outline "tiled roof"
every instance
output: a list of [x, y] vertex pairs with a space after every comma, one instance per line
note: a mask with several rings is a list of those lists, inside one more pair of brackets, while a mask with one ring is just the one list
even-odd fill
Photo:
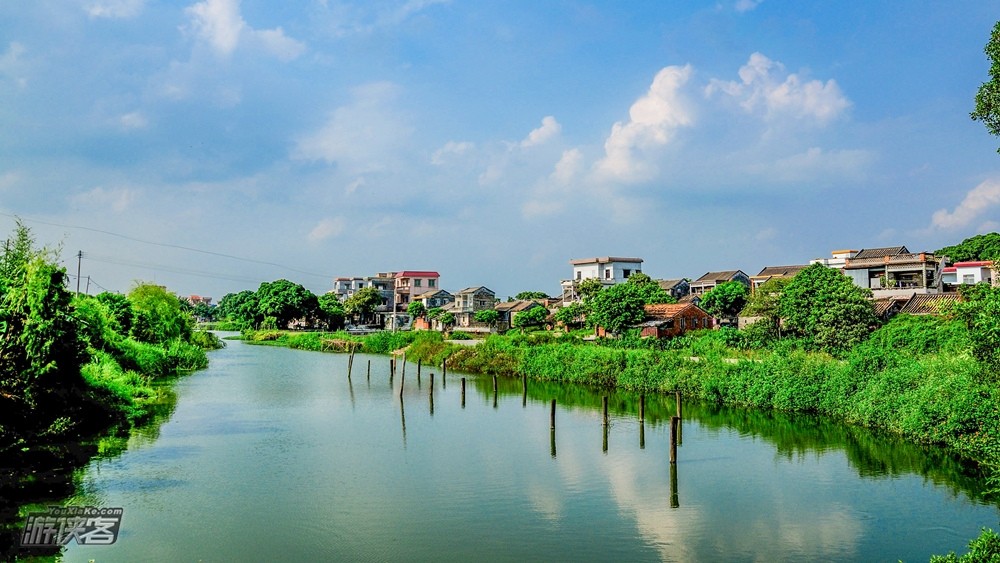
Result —
[[643, 308], [647, 319], [666, 319], [673, 318], [679, 315], [689, 308], [693, 308], [698, 309], [697, 305], [690, 303], [679, 303], [675, 304], [661, 304], [647, 305]]
[[742, 271], [740, 270], [733, 270], [735, 271], [730, 271], [708, 272], [693, 282], [691, 283], [721, 282], [732, 280], [734, 278]]
[[451, 297], [451, 294], [445, 290], [441, 289], [431, 290], [416, 296], [415, 299], [425, 299], [434, 297], [439, 295], [443, 293], [447, 296]]
[[879, 298], [874, 300], [873, 303], [876, 316], [883, 317], [898, 303], [901, 305], [906, 303], [911, 298], [903, 297], [887, 297], [885, 298]]
[[604, 256], [606, 257], [600, 257], [577, 259], [570, 259], [570, 265], [577, 265], [595, 263], [624, 262], [633, 263], [642, 263], [644, 259], [638, 258]]
[[685, 281], [684, 279], [674, 279], [670, 280], [657, 280], [658, 285], [665, 290], [669, 290], [675, 287]]
[[907, 302], [905, 306], [901, 309], [900, 313], [914, 314], [916, 315], [937, 314], [941, 314], [941, 307], [945, 304], [953, 302], [957, 300], [959, 294], [951, 293], [943, 294], [914, 294]]
[[887, 264], [897, 266], [913, 264], [934, 264], [940, 262], [940, 258], [930, 253], [900, 253], [902, 254], [889, 255], [878, 257], [857, 258], [849, 259], [844, 269], [859, 269], [871, 267], [879, 267]]
[[802, 270], [808, 267], [808, 265], [792, 265], [790, 266], [772, 266], [763, 268], [755, 277], [790, 277], [795, 275]]
[[678, 299], [679, 304], [684, 304], [688, 303], [695, 304], [700, 303], [701, 299], [699, 295], [692, 294], [688, 294]]
[[886, 256], [893, 256], [895, 255], [909, 253], [905, 246], [901, 246], [897, 247], [875, 248], [861, 250], [853, 259], [858, 260], [869, 258], [882, 258]]
[[495, 293], [487, 287], [483, 286], [475, 286], [473, 287], [466, 288], [456, 293], [456, 295], [463, 294], [472, 293], [476, 293], [480, 291], [480, 290], [484, 290], [492, 295]]
[[394, 277], [398, 278], [409, 277], [428, 277], [435, 278], [440, 277], [438, 272], [432, 271], [403, 271], [395, 273]]
[[495, 310], [500, 311], [519, 312], [531, 308], [536, 305], [541, 306], [537, 301], [531, 300], [517, 300], [514, 301], [498, 303], [494, 308]]
[[957, 262], [953, 264], [953, 267], [992, 267], [992, 261], [969, 261], [967, 262]]

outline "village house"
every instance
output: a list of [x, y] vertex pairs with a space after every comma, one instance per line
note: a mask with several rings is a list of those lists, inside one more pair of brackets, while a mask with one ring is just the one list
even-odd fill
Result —
[[953, 293], [925, 294], [919, 293], [914, 293], [900, 310], [900, 314], [923, 315], [940, 315], [948, 304], [956, 302], [959, 294]]
[[499, 314], [497, 326], [498, 332], [505, 332], [511, 328], [514, 316], [518, 313], [540, 307], [545, 306], [534, 300], [516, 300], [512, 301], [498, 303], [494, 308]]
[[863, 249], [853, 257], [846, 260], [843, 271], [858, 287], [871, 290], [876, 297], [885, 297], [918, 293], [924, 294], [941, 292], [943, 288], [941, 276], [945, 259], [926, 252], [912, 253], [904, 246], [883, 248]]
[[843, 250], [836, 250], [832, 251], [831, 258], [818, 258], [810, 261], [810, 265], [817, 263], [821, 264], [827, 267], [838, 269], [842, 269], [848, 260], [855, 257], [858, 253], [858, 250], [845, 249]]
[[574, 301], [579, 299], [576, 289], [579, 283], [586, 279], [599, 279], [603, 285], [609, 286], [626, 281], [632, 274], [641, 272], [642, 258], [616, 257], [608, 256], [570, 260], [573, 270], [573, 277], [568, 280], [563, 280], [561, 284], [563, 295], [563, 301]]
[[455, 328], [468, 329], [472, 332], [481, 331], [489, 331], [489, 326], [475, 320], [475, 313], [482, 310], [494, 308], [497, 303], [495, 292], [483, 286], [477, 286], [464, 289], [454, 294], [455, 301], [444, 309], [455, 314]]
[[[632, 328], [639, 328], [641, 337], [646, 338], [669, 338], [681, 335], [688, 331], [712, 328], [715, 322], [711, 315], [693, 303], [680, 303], [676, 304], [662, 304], [648, 305], [644, 306], [645, 320]], [[595, 335], [600, 338], [608, 337], [609, 333], [602, 327], [595, 327]]]
[[430, 290], [440, 289], [439, 274], [434, 271], [416, 271], [407, 270], [395, 273], [393, 277], [394, 311], [405, 313], [410, 303], [415, 296], [423, 294]]
[[690, 294], [700, 296], [715, 288], [716, 286], [728, 281], [737, 281], [750, 288], [750, 279], [748, 275], [741, 270], [734, 270], [728, 271], [708, 272], [696, 280], [690, 282]]
[[788, 279], [792, 278], [809, 265], [793, 265], [791, 266], [770, 266], [763, 268], [757, 275], [750, 277], [750, 287], [751, 291], [755, 291], [763, 284], [773, 279]]
[[384, 313], [392, 310], [394, 301], [394, 274], [390, 272], [382, 272], [373, 276], [361, 277], [341, 277], [335, 278], [331, 292], [336, 294], [339, 300], [344, 301], [362, 289], [370, 287], [377, 289], [382, 299], [382, 304], [377, 308], [377, 312]]
[[959, 285], [972, 285], [984, 282], [994, 284], [993, 273], [993, 263], [990, 261], [968, 261], [955, 263], [951, 266], [943, 268], [942, 273], [942, 282], [946, 291], [955, 291]]
[[673, 279], [669, 280], [656, 280], [660, 287], [675, 299], [679, 300], [690, 293], [690, 282], [686, 279]]

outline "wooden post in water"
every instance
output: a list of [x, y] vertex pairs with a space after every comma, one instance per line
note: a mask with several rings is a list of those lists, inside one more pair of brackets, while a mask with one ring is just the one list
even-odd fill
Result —
[[433, 394], [434, 380], [434, 372], [430, 373], [430, 390], [431, 394]]
[[370, 380], [371, 364], [371, 360], [368, 360], [367, 369], [367, 379]]
[[639, 440], [640, 450], [645, 448], [644, 425], [644, 421], [640, 420], [639, 427]]
[[676, 396], [676, 407], [678, 420], [677, 439], [677, 444], [682, 446], [682, 393], [679, 389], [675, 392]]
[[405, 377], [406, 359], [405, 352], [402, 356], [402, 366], [401, 373], [402, 377]]
[[446, 377], [447, 371], [447, 357], [443, 359], [442, 364], [442, 373], [443, 378]]
[[675, 416], [671, 417], [670, 436], [670, 464], [675, 464], [677, 457], [677, 434], [680, 421], [680, 417]]
[[605, 394], [602, 398], [603, 425], [606, 426], [609, 424], [608, 403], [609, 398]]
[[526, 407], [527, 397], [527, 379], [526, 374], [522, 374], [522, 407]]
[[602, 451], [605, 455], [608, 451], [608, 425], [602, 425], [602, 435], [603, 439], [602, 444]]
[[555, 430], [553, 427], [550, 431], [550, 454], [552, 458], [556, 458], [556, 449]]
[[555, 424], [556, 404], [556, 400], [552, 398], [551, 402], [550, 417], [550, 427], [553, 431], [555, 428]]
[[405, 376], [402, 376], [399, 391], [399, 395], [400, 399], [402, 399], [405, 382]]
[[418, 359], [417, 374], [418, 380], [420, 376], [421, 375], [422, 363], [422, 359]]
[[645, 395], [641, 393], [639, 400], [639, 418], [640, 422], [644, 422], [645, 414]]
[[466, 386], [466, 378], [462, 377], [464, 378], [461, 378], [461, 404], [462, 408], [465, 408]]
[[495, 410], [498, 406], [498, 391], [497, 376], [493, 375], [493, 407]]
[[682, 417], [682, 394], [680, 390], [675, 390], [676, 408], [676, 417]]
[[348, 374], [347, 372], [348, 380], [349, 378], [350, 380], [352, 371], [354, 355], [355, 351], [353, 344], [351, 347], [348, 364]]
[[677, 464], [670, 464], [669, 468], [670, 474], [670, 508], [679, 508], [678, 482], [677, 473]]
[[431, 383], [429, 391], [429, 402], [430, 416], [434, 416], [434, 404], [433, 381], [433, 372], [431, 375]]

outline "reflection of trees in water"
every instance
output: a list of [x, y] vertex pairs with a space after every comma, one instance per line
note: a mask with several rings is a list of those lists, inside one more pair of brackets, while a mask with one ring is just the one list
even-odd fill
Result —
[[[850, 465], [863, 478], [878, 478], [914, 474], [947, 488], [955, 495], [962, 494], [978, 502], [984, 502], [985, 491], [983, 474], [974, 462], [964, 460], [940, 447], [915, 444], [896, 436], [842, 423], [820, 416], [753, 409], [741, 409], [684, 400], [684, 420], [693, 420], [706, 429], [733, 430], [742, 435], [761, 439], [773, 445], [778, 455], [790, 459], [807, 454], [820, 454], [834, 450], [843, 451]], [[529, 380], [527, 387], [527, 398], [547, 404], [553, 398], [561, 407], [577, 407], [601, 412], [603, 395], [609, 396], [609, 410], [612, 414], [639, 416], [639, 394], [593, 388], [572, 384]], [[645, 423], [653, 427], [661, 424], [668, 425], [676, 409], [673, 395], [646, 395]], [[503, 395], [521, 395], [523, 391], [521, 378], [498, 378], [498, 392]], [[470, 383], [475, 392], [486, 399], [493, 399], [492, 378], [470, 377]]]
[[25, 516], [28, 512], [44, 510], [48, 505], [61, 505], [72, 496], [75, 505], [87, 504], [87, 491], [81, 491], [81, 468], [94, 459], [113, 459], [121, 455], [128, 448], [140, 448], [155, 441], [159, 436], [161, 426], [171, 417], [176, 407], [176, 395], [172, 388], [173, 378], [156, 382], [160, 392], [158, 400], [151, 406], [149, 419], [133, 429], [112, 428], [104, 435], [90, 437], [79, 442], [40, 445], [23, 450], [16, 449], [0, 453], [0, 560], [13, 560], [17, 556], [54, 556], [60, 554], [61, 548], [34, 548], [27, 550], [18, 550], [20, 535], [23, 529]]

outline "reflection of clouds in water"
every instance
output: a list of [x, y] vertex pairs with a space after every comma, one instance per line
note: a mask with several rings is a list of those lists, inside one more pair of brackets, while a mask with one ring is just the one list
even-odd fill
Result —
[[547, 520], [554, 523], [558, 522], [562, 517], [564, 508], [562, 500], [563, 493], [554, 487], [544, 486], [536, 482], [529, 485], [527, 489], [530, 502], [534, 510], [541, 516]]
[[774, 550], [756, 553], [756, 559], [760, 561], [773, 561], [796, 553], [803, 557], [810, 553], [836, 553], [839, 559], [853, 559], [857, 554], [857, 547], [863, 531], [858, 518], [852, 514], [849, 507], [819, 504], [814, 507], [818, 512], [821, 508], [825, 513], [801, 514], [784, 511], [776, 515], [775, 520], [756, 520], [748, 530], [757, 541], [757, 549], [765, 550], [769, 547]]

